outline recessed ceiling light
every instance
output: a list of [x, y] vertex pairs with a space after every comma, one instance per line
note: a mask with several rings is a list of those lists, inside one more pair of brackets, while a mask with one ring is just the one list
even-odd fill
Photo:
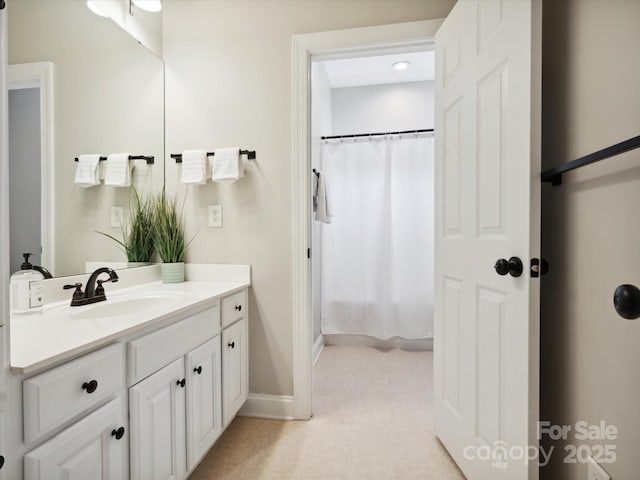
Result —
[[158, 12], [162, 9], [162, 5], [160, 0], [133, 0], [133, 3], [138, 7], [146, 11], [153, 12]]
[[411, 62], [405, 61], [400, 61], [393, 63], [392, 66], [394, 69], [398, 71], [405, 70], [409, 67], [410, 63]]
[[87, 0], [86, 4], [90, 11], [94, 12], [93, 13], [102, 17], [108, 17], [108, 15], [101, 9], [97, 6], [95, 4], [92, 0]]

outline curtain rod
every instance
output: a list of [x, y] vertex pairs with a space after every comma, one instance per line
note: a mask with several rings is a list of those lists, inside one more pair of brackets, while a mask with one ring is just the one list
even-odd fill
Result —
[[416, 130], [412, 130], [389, 132], [370, 133], [352, 134], [339, 135], [327, 136], [322, 136], [321, 140], [339, 139], [346, 138], [355, 138], [362, 137], [381, 136], [392, 135], [413, 134], [434, 132], [434, 129], [420, 129]]

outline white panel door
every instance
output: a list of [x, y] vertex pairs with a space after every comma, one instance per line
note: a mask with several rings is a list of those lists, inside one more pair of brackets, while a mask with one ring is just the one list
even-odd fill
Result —
[[25, 480], [124, 480], [128, 478], [127, 460], [128, 450], [127, 433], [120, 399], [118, 398], [86, 417], [41, 446], [25, 455], [24, 460], [25, 471], [24, 476]]
[[186, 356], [186, 371], [188, 380], [186, 385], [187, 405], [187, 444], [188, 462], [187, 469], [190, 470], [194, 468], [215, 442], [222, 432], [222, 412], [220, 336], [216, 336], [190, 352]]
[[[540, 200], [540, 135], [540, 24], [541, 2], [534, 0], [459, 0], [436, 34], [436, 247], [434, 376], [436, 433], [469, 479], [537, 479], [537, 459], [527, 463], [518, 453], [529, 446], [537, 448], [539, 335], [539, 280], [530, 276], [530, 259], [539, 256]], [[498, 275], [493, 266], [499, 258], [519, 257], [525, 267], [521, 276]], [[489, 451], [489, 460], [480, 460]]]
[[182, 480], [186, 475], [186, 437], [185, 414], [185, 392], [184, 359], [180, 358], [129, 389], [131, 440], [131, 478], [137, 480]]
[[248, 360], [247, 325], [246, 318], [243, 318], [222, 331], [222, 381], [223, 403], [223, 422], [225, 427], [231, 422], [246, 400], [248, 392]]

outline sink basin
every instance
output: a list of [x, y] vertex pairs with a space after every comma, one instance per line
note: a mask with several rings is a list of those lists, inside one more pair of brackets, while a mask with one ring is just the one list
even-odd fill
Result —
[[171, 306], [179, 303], [187, 298], [183, 292], [169, 293], [164, 293], [152, 294], [131, 295], [109, 298], [104, 301], [84, 307], [71, 307], [71, 316], [75, 319], [95, 319], [125, 315], [133, 315], [151, 310], [155, 310]]

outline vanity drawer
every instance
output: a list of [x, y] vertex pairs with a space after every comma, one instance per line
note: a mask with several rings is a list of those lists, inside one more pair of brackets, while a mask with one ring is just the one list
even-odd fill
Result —
[[222, 299], [222, 328], [227, 326], [246, 316], [247, 310], [247, 290], [245, 289]]
[[218, 303], [215, 306], [169, 326], [129, 342], [127, 349], [128, 356], [127, 369], [127, 385], [131, 386], [170, 363], [214, 336], [220, 333], [220, 307]]
[[23, 410], [25, 443], [31, 443], [78, 415], [103, 401], [124, 385], [124, 361], [122, 344], [115, 344], [84, 356], [43, 373], [23, 381]]

